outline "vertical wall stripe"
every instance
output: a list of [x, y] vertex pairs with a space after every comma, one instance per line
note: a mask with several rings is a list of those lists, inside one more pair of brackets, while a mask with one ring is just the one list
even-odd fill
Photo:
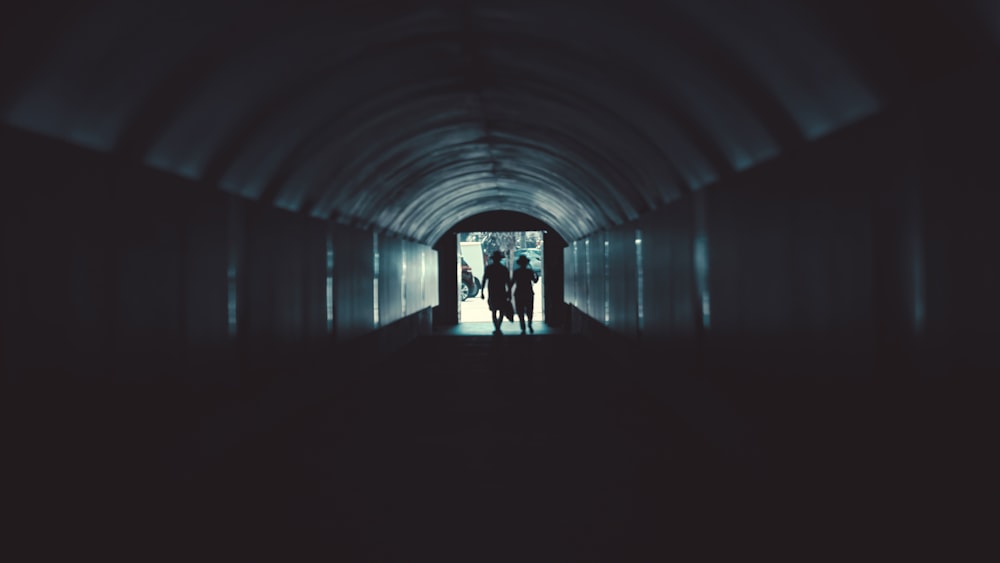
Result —
[[373, 239], [373, 326], [377, 328], [380, 323], [379, 296], [380, 259], [379, 246], [379, 239], [377, 231], [372, 233]]
[[240, 251], [242, 228], [242, 218], [238, 201], [230, 199], [228, 207], [229, 212], [227, 280], [227, 318], [228, 334], [230, 338], [236, 338], [238, 330], [238, 277], [241, 266], [240, 261]]
[[700, 310], [703, 330], [709, 330], [711, 326], [711, 307], [709, 273], [709, 247], [707, 217], [707, 190], [700, 190], [694, 193], [695, 212], [693, 249], [694, 253], [695, 283], [701, 305]]
[[642, 236], [642, 231], [636, 228], [635, 235], [636, 273], [637, 295], [636, 309], [637, 321], [637, 330], [641, 333], [644, 328], [644, 290], [643, 267]]
[[333, 234], [328, 227], [326, 239], [326, 324], [328, 333], [333, 333], [334, 327], [334, 289], [333, 284], [334, 278], [335, 252], [334, 247]]
[[609, 233], [605, 232], [603, 236], [604, 240], [603, 245], [603, 274], [604, 314], [603, 316], [605, 325], [610, 325], [610, 254]]

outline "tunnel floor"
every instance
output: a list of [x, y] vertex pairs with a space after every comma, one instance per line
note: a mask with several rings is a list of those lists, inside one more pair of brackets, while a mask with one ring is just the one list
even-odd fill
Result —
[[533, 562], [652, 561], [693, 548], [704, 555], [731, 545], [706, 538], [728, 526], [742, 505], [731, 495], [747, 493], [718, 478], [719, 469], [690, 430], [668, 416], [636, 386], [628, 359], [594, 347], [586, 337], [564, 334], [540, 322], [535, 334], [491, 336], [491, 324], [466, 323], [418, 339], [379, 363], [361, 370], [351, 391], [320, 402], [236, 448], [210, 472], [198, 474], [163, 501], [162, 526], [178, 530], [177, 536], [231, 555], [234, 550], [254, 554], [271, 551], [287, 559], [289, 552], [305, 551], [339, 561]]
[[[436, 334], [443, 336], [492, 336], [494, 327], [491, 321], [474, 321], [465, 322], [452, 326], [443, 327], [436, 329]], [[527, 333], [523, 336], [561, 334], [561, 330], [557, 327], [552, 327], [542, 322], [535, 321], [532, 327], [535, 332]], [[504, 336], [521, 336], [519, 323], [504, 320], [500, 327]]]
[[670, 426], [617, 369], [615, 358], [596, 354], [580, 338], [560, 334], [542, 325], [534, 335], [466, 336], [490, 329], [470, 322], [445, 333], [419, 339], [362, 378], [352, 395], [312, 409], [236, 454], [214, 477], [200, 482], [199, 511], [211, 522], [230, 522], [233, 542], [277, 540], [277, 545], [306, 546], [344, 561], [465, 561], [469, 562], [638, 561], [647, 553], [666, 552], [667, 542], [675, 548], [706, 519], [707, 500], [670, 484], [692, 480], [703, 470], [684, 432], [663, 433]]
[[[37, 554], [53, 549], [121, 555], [123, 560], [233, 560], [385, 562], [640, 562], [669, 560], [729, 560], [732, 556], [765, 555], [772, 560], [815, 560], [815, 554], [852, 553], [873, 542], [896, 553], [924, 544], [914, 539], [929, 514], [938, 520], [948, 513], [927, 468], [917, 474], [898, 465], [879, 467], [891, 449], [860, 403], [825, 389], [826, 403], [798, 404], [800, 411], [816, 411], [814, 420], [828, 420], [832, 412], [848, 412], [855, 427], [832, 429], [801, 416], [762, 438], [783, 468], [763, 476], [719, 455], [704, 433], [659, 400], [641, 382], [651, 376], [672, 378], [666, 365], [650, 366], [607, 344], [540, 326], [535, 335], [482, 336], [484, 327], [471, 323], [418, 338], [394, 354], [351, 369], [355, 384], [241, 436], [216, 457], [161, 448], [160, 444], [187, 440], [183, 432], [201, 433], [195, 413], [176, 414], [195, 421], [188, 429], [141, 422], [142, 403], [133, 406], [136, 423], [122, 425], [126, 413], [109, 414], [106, 422], [78, 396], [67, 400], [62, 420], [51, 419], [48, 440], [21, 444], [14, 479], [22, 493], [14, 504], [27, 542]], [[170, 465], [175, 461], [192, 462], [183, 477]], [[329, 365], [330, 374], [343, 373], [344, 366]]]

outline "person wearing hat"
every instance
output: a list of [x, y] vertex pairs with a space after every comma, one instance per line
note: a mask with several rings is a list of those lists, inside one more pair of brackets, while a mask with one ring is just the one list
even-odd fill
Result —
[[502, 264], [503, 253], [498, 250], [492, 253], [491, 258], [492, 263], [486, 266], [482, 280], [483, 289], [480, 294], [482, 299], [486, 299], [485, 292], [489, 292], [488, 304], [491, 312], [493, 323], [495, 327], [494, 334], [502, 334], [500, 326], [504, 317], [503, 308], [510, 299], [510, 274], [508, 268]]
[[522, 254], [516, 261], [519, 267], [512, 272], [512, 284], [515, 310], [520, 322], [521, 334], [525, 334], [525, 319], [527, 319], [527, 329], [533, 334], [532, 318], [534, 295], [533, 286], [539, 279], [537, 272], [529, 266], [530, 260], [526, 255]]

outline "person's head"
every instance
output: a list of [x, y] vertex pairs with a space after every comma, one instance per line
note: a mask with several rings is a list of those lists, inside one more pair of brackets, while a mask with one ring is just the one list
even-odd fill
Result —
[[526, 267], [530, 262], [530, 260], [527, 256], [522, 254], [516, 261], [517, 264], [522, 268]]
[[491, 259], [493, 262], [500, 263], [500, 262], [504, 257], [503, 253], [501, 251], [497, 250], [491, 254]]

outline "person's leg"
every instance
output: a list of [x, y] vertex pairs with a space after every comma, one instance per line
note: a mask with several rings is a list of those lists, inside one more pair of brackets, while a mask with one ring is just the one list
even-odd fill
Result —
[[495, 333], [501, 333], [500, 327], [503, 317], [501, 309], [492, 309], [491, 312], [493, 323], [495, 327]]
[[526, 306], [523, 295], [515, 295], [515, 301], [516, 311], [519, 321], [522, 335], [525, 333], [525, 318]]
[[[534, 331], [532, 325], [533, 308], [533, 304], [527, 307], [525, 312], [527, 319], [527, 325], [530, 332], [533, 333]], [[523, 322], [522, 320], [522, 333], [523, 331]]]

